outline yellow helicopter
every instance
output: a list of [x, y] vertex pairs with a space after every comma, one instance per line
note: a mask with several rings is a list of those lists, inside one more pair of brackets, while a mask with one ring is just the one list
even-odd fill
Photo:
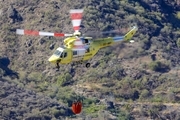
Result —
[[[47, 32], [36, 31], [19, 29], [16, 30], [16, 34], [25, 35], [31, 35], [50, 36], [57, 36], [55, 37], [64, 36], [68, 36], [68, 38], [64, 39], [64, 46], [58, 47], [55, 51], [53, 55], [48, 59], [49, 61], [50, 62], [56, 64], [56, 67], [59, 71], [60, 65], [58, 64], [67, 64], [72, 62], [81, 63], [82, 63], [93, 57], [101, 48], [105, 47], [122, 42], [135, 42], [132, 40], [131, 39], [138, 29], [137, 26], [133, 26], [124, 36], [111, 37], [103, 38], [96, 38], [98, 39], [91, 37], [82, 37], [80, 32], [79, 31], [80, 26], [82, 18], [83, 10], [84, 9], [73, 9], [71, 10], [70, 11], [70, 15], [71, 17], [74, 30], [75, 31], [74, 34], [53, 33]], [[90, 67], [90, 63], [87, 62], [85, 65], [87, 68]]]

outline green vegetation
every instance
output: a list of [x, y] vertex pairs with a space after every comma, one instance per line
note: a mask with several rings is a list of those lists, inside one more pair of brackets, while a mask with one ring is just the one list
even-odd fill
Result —
[[[179, 5], [174, 1], [167, 1], [155, 2], [144, 0], [139, 1], [125, 0], [90, 0], [86, 1], [82, 0], [74, 0], [72, 3], [70, 0], [52, 1], [45, 0], [43, 1], [36, 0], [25, 2], [22, 0], [14, 1], [4, 1], [0, 6], [2, 10], [0, 23], [2, 30], [0, 30], [1, 39], [0, 66], [0, 77], [2, 81], [0, 96], [2, 100], [9, 99], [0, 105], [1, 119], [38, 119], [42, 118], [47, 119], [61, 119], [61, 116], [65, 117], [86, 118], [83, 116], [89, 116], [101, 119], [108, 118], [113, 116], [117, 119], [134, 119], [132, 118], [153, 119], [167, 119], [171, 118], [178, 119], [178, 109], [171, 104], [180, 103], [179, 98], [180, 93], [179, 74], [179, 62], [180, 36], [180, 12], [175, 10]], [[128, 43], [117, 45], [100, 50], [96, 56], [90, 62], [93, 66], [88, 69], [82, 67], [76, 68], [72, 68], [68, 65], [61, 65], [60, 72], [57, 72], [53, 69], [55, 66], [47, 61], [48, 58], [58, 46], [63, 44], [64, 37], [17, 36], [15, 33], [15, 28], [30, 29], [52, 32], [72, 33], [73, 29], [69, 15], [69, 10], [73, 8], [84, 8], [82, 27], [82, 32], [94, 29], [98, 31], [107, 31], [115, 29], [126, 28], [131, 26], [137, 24], [139, 28], [138, 32], [133, 39], [135, 43]], [[83, 100], [83, 110], [82, 114], [77, 116], [72, 113], [71, 108], [72, 103], [79, 97]], [[117, 109], [107, 107], [105, 103], [99, 101], [103, 99], [107, 99], [107, 101], [113, 101], [114, 105]], [[9, 11], [10, 3], [18, 13], [15, 18], [11, 17]], [[40, 95], [48, 97], [49, 102], [43, 101], [47, 98], [34, 97]], [[24, 89], [33, 90], [36, 94], [26, 91], [21, 93]], [[59, 108], [56, 104], [63, 104], [65, 109]], [[172, 106], [172, 110], [166, 109], [166, 105]], [[4, 56], [8, 57], [11, 62], [4, 60]], [[155, 54], [155, 59], [150, 58], [151, 54]], [[153, 104], [162, 103], [158, 106]], [[21, 106], [17, 107], [16, 102]], [[11, 108], [18, 108], [13, 111]], [[22, 16], [23, 20], [19, 20]], [[17, 96], [13, 97], [7, 95]], [[18, 113], [19, 111], [23, 114]]]
[[180, 47], [180, 38], [178, 38], [177, 42], [177, 46]]
[[90, 105], [88, 105], [90, 106], [84, 109], [87, 114], [94, 113], [98, 112], [99, 111], [104, 109], [106, 107], [102, 106], [104, 105], [98, 106], [93, 103]]
[[165, 71], [169, 69], [169, 66], [159, 61], [154, 61], [149, 64], [149, 68], [154, 71]]
[[69, 83], [69, 85], [72, 81], [72, 77], [71, 74], [67, 73], [66, 74], [59, 76], [57, 80], [57, 84], [60, 86], [64, 86]]
[[127, 120], [132, 119], [130, 115], [127, 111], [120, 111], [118, 114], [118, 120]]

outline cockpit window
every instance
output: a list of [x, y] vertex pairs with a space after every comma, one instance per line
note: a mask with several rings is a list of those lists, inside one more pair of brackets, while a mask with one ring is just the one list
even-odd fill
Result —
[[63, 52], [60, 57], [61, 58], [63, 58]]
[[67, 52], [64, 53], [64, 58], [67, 57]]
[[64, 58], [67, 57], [67, 52], [62, 52], [61, 56], [60, 57], [60, 58]]
[[57, 50], [54, 52], [54, 55], [59, 56], [61, 55], [61, 51]]

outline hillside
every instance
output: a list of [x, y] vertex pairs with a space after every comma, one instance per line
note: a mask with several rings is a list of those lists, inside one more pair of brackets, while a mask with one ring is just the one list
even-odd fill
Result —
[[61, 117], [60, 118], [64, 118], [69, 115], [72, 114], [71, 110], [64, 106], [59, 104], [58, 101], [51, 99], [50, 98], [43, 95], [43, 94], [39, 95], [34, 92], [30, 90], [25, 90], [24, 88], [20, 87], [17, 86], [17, 84], [9, 82], [9, 81], [2, 79], [0, 79], [1, 88], [0, 86], [1, 94], [0, 92], [1, 100], [0, 110], [1, 109], [0, 117], [1, 115], [0, 119], [24, 119], [28, 120], [35, 119], [45, 119], [58, 118], [60, 115]]
[[[90, 0], [86, 1], [82, 0], [61, 0], [61, 2], [56, 0], [36, 0], [30, 1], [26, 0], [10, 1], [6, 1], [0, 0], [0, 24], [1, 28], [0, 33], [0, 66], [1, 100], [8, 100], [8, 102], [0, 105], [2, 119], [32, 119], [36, 117], [41, 119], [84, 118], [88, 119], [92, 118], [97, 119], [167, 119], [179, 119], [180, 86], [179, 81], [180, 65], [180, 61], [179, 57], [180, 53], [180, 31], [180, 11], [179, 3], [168, 0], [161, 0], [157, 1], [151, 0], [98, 0]], [[136, 23], [139, 28], [133, 39], [136, 43], [125, 43], [113, 46], [100, 50], [96, 56], [88, 61], [93, 65], [88, 69], [82, 66], [70, 68], [70, 65], [61, 65], [60, 71], [55, 71], [55, 66], [47, 61], [57, 47], [63, 44], [64, 37], [21, 36], [14, 33], [17, 28], [38, 30], [50, 32], [55, 32], [72, 33], [73, 29], [69, 15], [69, 9], [84, 8], [83, 19], [81, 29], [82, 32], [94, 30], [101, 31], [107, 31], [122, 28], [126, 28]], [[83, 112], [79, 115], [73, 115], [70, 111], [71, 104], [77, 96], [84, 98]], [[28, 102], [33, 100], [34, 103]], [[42, 108], [40, 106], [47, 106]]]

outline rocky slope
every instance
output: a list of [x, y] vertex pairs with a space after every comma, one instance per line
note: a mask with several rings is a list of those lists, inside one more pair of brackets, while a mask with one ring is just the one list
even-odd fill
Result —
[[[8, 1], [0, 0], [0, 24], [1, 28], [0, 33], [0, 48], [1, 46], [0, 55], [1, 99], [2, 100], [1, 109], [2, 119], [32, 119], [36, 117], [44, 119], [60, 119], [60, 117], [88, 118], [105, 119], [103, 118], [115, 119], [171, 119], [179, 117], [178, 107], [180, 91], [179, 88], [179, 56], [180, 54], [179, 49], [180, 45], [179, 32], [180, 22], [179, 5], [178, 1], [162, 0], [157, 1], [151, 0], [137, 0], [133, 1], [129, 0], [118, 1], [104, 0], [87, 0], [89, 1], [77, 0], [72, 1], [66, 0], [59, 1], [55, 0], [35, 0], [31, 1], [25, 0], [20, 0]], [[88, 61], [93, 65], [89, 70], [81, 66], [77, 68], [71, 68], [70, 65], [62, 65], [59, 72], [55, 72], [54, 66], [47, 61], [48, 57], [52, 54], [57, 47], [63, 44], [62, 41], [64, 38], [29, 36], [20, 36], [15, 34], [16, 28], [30, 29], [53, 32], [57, 32], [72, 33], [73, 31], [69, 15], [69, 10], [73, 8], [84, 8], [84, 12], [81, 31], [93, 30], [104, 31], [120, 28], [126, 28], [135, 23], [139, 26], [138, 33], [132, 38], [136, 41], [133, 45], [129, 43], [117, 45], [100, 50], [98, 54], [92, 59]], [[72, 114], [69, 110], [73, 100], [78, 96], [84, 97], [84, 103], [83, 112], [77, 116]]]
[[17, 85], [17, 84], [1, 78], [0, 81], [0, 89], [1, 93], [0, 94], [1, 98], [0, 102], [1, 100], [0, 111], [1, 109], [0, 116], [1, 116], [0, 119], [18, 119], [16, 120], [24, 119], [28, 120], [37, 119], [62, 119], [71, 114], [73, 114], [71, 112], [68, 108], [61, 104], [59, 104], [57, 100], [49, 98], [42, 94], [36, 94], [34, 91], [22, 88], [22, 87]]

